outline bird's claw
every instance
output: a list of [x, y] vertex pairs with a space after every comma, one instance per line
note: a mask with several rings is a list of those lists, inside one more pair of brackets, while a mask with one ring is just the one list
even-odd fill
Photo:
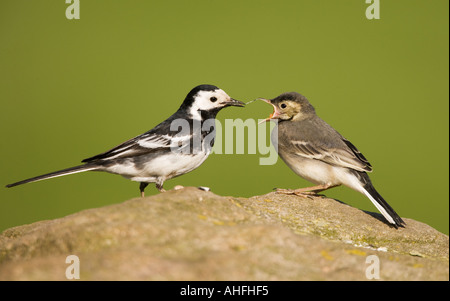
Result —
[[274, 188], [275, 192], [281, 194], [291, 195], [295, 195], [303, 197], [308, 197], [306, 198], [312, 199], [319, 196], [323, 197], [323, 195], [316, 194], [318, 193], [314, 191], [304, 191], [300, 189], [298, 190], [286, 189]]

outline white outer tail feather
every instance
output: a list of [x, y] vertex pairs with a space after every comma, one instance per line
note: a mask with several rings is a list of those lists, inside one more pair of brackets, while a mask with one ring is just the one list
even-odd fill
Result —
[[70, 171], [59, 174], [54, 175], [52, 176], [44, 177], [40, 179], [38, 179], [32, 182], [36, 182], [53, 178], [64, 176], [72, 174], [74, 174], [89, 171], [97, 169], [97, 167], [92, 167], [90, 168], [82, 169], [78, 170]]
[[363, 188], [362, 189], [363, 193], [367, 196], [376, 207], [381, 213], [389, 222], [390, 223], [395, 225], [396, 224], [394, 220], [393, 219], [379, 203]]

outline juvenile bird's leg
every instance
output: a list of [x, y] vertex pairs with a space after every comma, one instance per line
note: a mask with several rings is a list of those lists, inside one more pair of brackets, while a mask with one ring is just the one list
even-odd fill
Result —
[[149, 184], [149, 183], [142, 182], [141, 181], [140, 186], [141, 197], [144, 197], [145, 195], [144, 191], [145, 189]]
[[290, 189], [276, 189], [276, 193], [286, 194], [305, 195], [317, 195], [317, 193], [334, 187], [339, 186], [339, 185], [326, 184], [322, 184], [320, 185], [292, 190]]

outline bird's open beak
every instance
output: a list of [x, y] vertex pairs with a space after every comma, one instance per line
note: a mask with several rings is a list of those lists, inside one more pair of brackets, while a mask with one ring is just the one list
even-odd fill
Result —
[[227, 101], [222, 103], [223, 104], [226, 106], [233, 106], [244, 107], [245, 105], [246, 104], [238, 100], [231, 98], [229, 98], [231, 99]]
[[258, 98], [258, 99], [263, 101], [273, 106], [274, 110], [272, 114], [267, 118], [263, 120], [258, 123], [259, 124], [275, 119], [278, 119], [280, 115], [278, 110], [276, 106], [273, 104], [272, 104], [270, 100], [262, 98]]

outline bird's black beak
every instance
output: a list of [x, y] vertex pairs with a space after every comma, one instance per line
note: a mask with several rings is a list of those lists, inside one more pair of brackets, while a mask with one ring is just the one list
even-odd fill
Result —
[[231, 98], [229, 98], [231, 99], [223, 103], [226, 106], [233, 106], [244, 107], [245, 105], [246, 104], [238, 100]]

